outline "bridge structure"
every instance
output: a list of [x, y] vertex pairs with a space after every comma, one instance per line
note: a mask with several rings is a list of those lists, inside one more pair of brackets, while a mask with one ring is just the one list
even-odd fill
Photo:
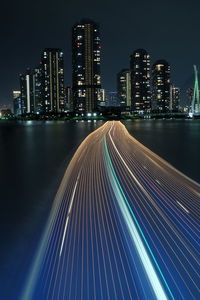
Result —
[[191, 117], [196, 116], [200, 116], [200, 104], [199, 89], [198, 72], [197, 67], [198, 66], [194, 65], [194, 87], [192, 101], [190, 109], [190, 113], [189, 113]]

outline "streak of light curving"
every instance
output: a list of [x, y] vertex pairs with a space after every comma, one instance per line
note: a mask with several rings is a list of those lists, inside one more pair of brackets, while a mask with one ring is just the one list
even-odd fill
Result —
[[23, 300], [40, 299], [96, 299], [198, 299], [199, 293], [199, 213], [200, 185], [187, 177], [136, 140], [130, 135], [123, 124], [119, 122], [106, 122], [104, 125], [89, 135], [78, 148], [67, 169], [55, 198], [51, 213], [39, 247], [30, 270], [22, 297]]

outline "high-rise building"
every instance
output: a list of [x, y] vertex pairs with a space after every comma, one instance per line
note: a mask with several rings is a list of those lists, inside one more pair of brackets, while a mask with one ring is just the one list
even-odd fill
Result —
[[118, 107], [120, 106], [120, 102], [118, 97], [118, 93], [114, 91], [107, 91], [106, 94], [106, 106], [113, 107]]
[[193, 88], [189, 88], [186, 90], [187, 100], [186, 106], [185, 110], [188, 112], [191, 110], [193, 98], [194, 90]]
[[140, 113], [149, 112], [151, 108], [151, 100], [150, 79], [150, 57], [146, 50], [142, 49], [136, 49], [131, 56], [130, 66], [131, 74], [131, 109], [136, 112]]
[[170, 111], [174, 112], [178, 112], [179, 111], [180, 103], [180, 88], [177, 87], [173, 85], [171, 85], [170, 88]]
[[49, 48], [45, 48], [42, 54], [42, 97], [44, 105], [44, 113], [58, 113], [64, 111], [65, 103], [64, 104], [65, 99], [64, 90], [64, 68], [63, 53], [61, 49]]
[[131, 106], [131, 73], [129, 69], [122, 69], [117, 75], [117, 89], [118, 97], [120, 102], [120, 106]]
[[34, 107], [34, 111], [36, 114], [40, 114], [44, 112], [44, 105], [42, 95], [42, 65], [40, 64], [39, 66], [33, 69], [33, 95]]
[[72, 29], [72, 84], [73, 96], [74, 110], [79, 113], [84, 114], [94, 112], [96, 112], [98, 108], [98, 95], [101, 88], [100, 61], [100, 55], [101, 51], [100, 38], [99, 25], [91, 20], [82, 20], [75, 24]]
[[99, 106], [106, 106], [106, 93], [105, 89], [100, 89], [100, 90], [98, 94], [98, 100]]
[[21, 92], [19, 91], [13, 91], [13, 107], [14, 115], [17, 116], [22, 114], [21, 99]]
[[32, 69], [28, 68], [24, 74], [20, 74], [20, 80], [21, 98], [21, 108], [22, 114], [31, 113], [42, 113], [44, 109], [42, 94], [43, 81], [41, 64], [36, 68]]
[[65, 90], [66, 101], [65, 110], [69, 110], [71, 112], [73, 111], [73, 107], [72, 94], [72, 88], [71, 86], [67, 86]]
[[34, 113], [34, 106], [33, 87], [33, 73], [31, 69], [27, 68], [26, 72], [24, 74], [20, 74], [20, 81], [21, 99], [21, 106], [22, 114], [33, 113]]
[[170, 66], [168, 62], [164, 60], [159, 60], [154, 63], [154, 64], [152, 68], [152, 110], [158, 112], [162, 112], [164, 113], [169, 112], [170, 108]]

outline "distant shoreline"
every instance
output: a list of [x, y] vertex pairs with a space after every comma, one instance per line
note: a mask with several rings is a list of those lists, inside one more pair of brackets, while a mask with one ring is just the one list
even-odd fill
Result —
[[18, 117], [10, 116], [2, 118], [0, 118], [0, 121], [6, 121], [4, 120], [11, 121], [80, 121], [89, 121], [87, 120], [95, 121], [100, 120], [104, 121], [115, 120], [138, 120], [136, 119], [145, 120], [153, 120], [160, 119], [158, 120], [173, 119], [184, 119], [186, 120], [191, 119], [189, 120], [196, 119], [200, 119], [200, 116], [195, 116], [192, 118], [187, 117], [189, 116], [181, 115], [176, 115], [172, 116], [168, 115], [148, 116], [126, 116], [128, 115], [120, 116], [112, 115], [110, 116], [106, 116], [86, 117], [70, 117], [60, 116], [62, 117], [56, 116], [32, 116]]

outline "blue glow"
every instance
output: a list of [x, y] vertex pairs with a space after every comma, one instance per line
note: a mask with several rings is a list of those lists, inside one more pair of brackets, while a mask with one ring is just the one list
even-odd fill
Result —
[[[106, 141], [106, 137], [104, 135], [104, 143], [106, 151], [106, 155], [108, 159], [108, 165], [111, 172], [109, 172], [110, 178], [112, 180], [112, 184], [113, 190], [116, 196], [116, 200], [117, 200], [123, 216], [138, 252], [144, 267], [157, 299], [167, 299], [167, 298], [154, 268], [146, 251], [142, 241], [139, 235], [140, 233], [148, 249], [159, 272], [165, 284], [165, 285], [171, 296], [173, 300], [174, 298], [170, 289], [154, 256], [147, 241], [137, 220], [131, 208], [119, 182], [113, 166], [111, 160], [108, 150]], [[135, 223], [134, 225], [133, 218], [137, 226], [136, 229]], [[139, 231], [137, 231], [138, 227]]]

